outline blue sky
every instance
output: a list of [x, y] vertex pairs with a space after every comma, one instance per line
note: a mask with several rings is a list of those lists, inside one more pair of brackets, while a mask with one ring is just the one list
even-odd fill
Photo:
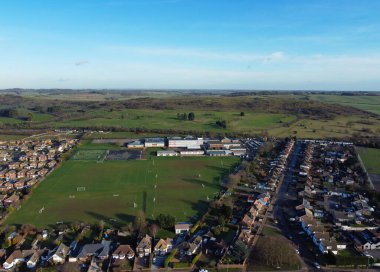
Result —
[[380, 1], [376, 0], [322, 0], [264, 1], [246, 0], [81, 0], [32, 0], [1, 0], [0, 5], [0, 88], [147, 88], [265, 89], [379, 90], [380, 90]]

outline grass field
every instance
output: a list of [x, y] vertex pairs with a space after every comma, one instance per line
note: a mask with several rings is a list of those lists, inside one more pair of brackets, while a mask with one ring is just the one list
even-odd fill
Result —
[[329, 95], [311, 95], [310, 97], [313, 99], [323, 102], [332, 103], [351, 106], [354, 107], [367, 111], [378, 114], [380, 115], [380, 96], [349, 96]]
[[[19, 210], [10, 215], [6, 222], [8, 224], [22, 224], [29, 223], [41, 227], [46, 227], [59, 221], [70, 222], [79, 221], [96, 222], [103, 220], [110, 224], [124, 224], [132, 221], [137, 210], [143, 210], [150, 220], [160, 213], [171, 214], [175, 216], [177, 221], [186, 220], [194, 216], [201, 215], [207, 209], [209, 200], [220, 190], [220, 180], [222, 175], [228, 173], [228, 169], [238, 162], [236, 158], [194, 158], [157, 158], [146, 160], [114, 161], [105, 161], [101, 164], [91, 161], [82, 161], [68, 160], [58, 169], [43, 181], [33, 192], [31, 198], [27, 200]], [[85, 187], [85, 191], [77, 191], [77, 187]]]
[[91, 161], [95, 160], [96, 161], [100, 161], [104, 160], [104, 159], [107, 154], [107, 150], [101, 150], [93, 149], [91, 150], [79, 150], [75, 153], [71, 159], [74, 160], [86, 160]]
[[[177, 113], [182, 111], [172, 110], [151, 110], [139, 109], [137, 110], [128, 110], [113, 112], [102, 112], [96, 111], [87, 113], [82, 119], [78, 120], [61, 121], [52, 123], [53, 126], [66, 127], [74, 128], [79, 127], [97, 126], [102, 127], [131, 128], [168, 129], [204, 131], [221, 132], [229, 132], [233, 131], [238, 132], [259, 132], [265, 129], [269, 129], [282, 123], [295, 120], [295, 116], [284, 114], [258, 113], [248, 112], [242, 118], [238, 112], [222, 111], [224, 112], [212, 111], [199, 111], [195, 112], [196, 116], [194, 121], [183, 121], [177, 119]], [[227, 120], [227, 129], [220, 128], [214, 123], [219, 120]]]
[[[106, 92], [52, 93], [36, 92], [38, 102], [45, 101], [47, 105], [57, 98], [57, 105], [60, 110], [55, 111], [51, 114], [37, 112], [27, 104], [21, 103], [17, 109], [20, 116], [28, 116], [29, 111], [33, 114], [32, 121], [27, 122], [14, 118], [0, 118], [0, 125], [14, 127], [24, 126], [35, 128], [54, 128], [58, 127], [73, 128], [89, 128], [95, 130], [123, 130], [127, 129], [156, 130], [161, 133], [173, 130], [189, 134], [203, 134], [244, 133], [255, 135], [268, 131], [269, 135], [278, 137], [295, 136], [302, 138], [335, 138], [348, 137], [355, 133], [359, 133], [363, 136], [374, 136], [380, 134], [380, 117], [352, 109], [356, 108], [370, 112], [380, 114], [380, 96], [354, 96], [298, 93], [300, 94], [257, 95], [232, 97], [215, 95], [195, 96], [183, 96], [165, 93], [146, 93], [145, 98], [140, 94], [116, 93]], [[89, 135], [90, 138], [116, 138], [131, 137], [136, 138], [137, 134], [129, 132], [119, 132], [107, 134]], [[195, 114], [195, 121], [182, 121], [177, 118], [177, 113], [189, 113], [192, 110]], [[217, 120], [225, 120], [228, 128], [222, 128], [216, 125]], [[88, 101], [88, 105], [69, 102], [74, 100], [83, 101]], [[91, 101], [108, 101], [105, 103], [90, 103]], [[141, 97], [131, 103], [130, 98]], [[151, 136], [150, 132], [140, 136], [142, 137]], [[245, 117], [240, 117], [240, 111], [244, 111]], [[30, 100], [29, 93], [23, 93]]]
[[370, 148], [359, 148], [359, 153], [362, 160], [367, 170], [370, 174], [380, 174], [380, 149]]

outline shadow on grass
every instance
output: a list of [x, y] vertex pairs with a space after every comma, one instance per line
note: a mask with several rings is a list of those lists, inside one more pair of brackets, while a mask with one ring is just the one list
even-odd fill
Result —
[[[187, 205], [190, 205], [192, 210], [197, 212], [193, 216], [192, 221], [195, 221], [201, 218], [207, 211], [210, 203], [205, 200], [200, 200], [196, 202], [189, 201], [185, 200], [181, 201]], [[187, 214], [186, 216], [188, 216]]]
[[219, 178], [213, 180], [213, 184], [212, 182], [211, 184], [206, 181], [201, 180], [197, 179], [183, 178], [182, 180], [186, 182], [187, 182], [198, 185], [202, 188], [202, 183], [205, 187], [212, 188], [219, 190], [221, 187], [219, 185]]

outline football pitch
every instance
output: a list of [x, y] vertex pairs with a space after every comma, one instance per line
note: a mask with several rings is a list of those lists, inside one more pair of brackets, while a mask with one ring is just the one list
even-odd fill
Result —
[[6, 224], [32, 224], [38, 227], [46, 227], [57, 222], [98, 222], [103, 219], [107, 224], [122, 225], [132, 221], [138, 210], [143, 210], [148, 219], [154, 219], [159, 213], [175, 215], [177, 221], [187, 220], [193, 217], [202, 215], [207, 209], [209, 203], [220, 189], [221, 176], [226, 175], [238, 162], [238, 158], [228, 157], [221, 158], [205, 157], [171, 158], [156, 157], [146, 160], [111, 161], [105, 160], [101, 165], [95, 160], [68, 160], [44, 180], [32, 193], [31, 197], [25, 202], [19, 210], [11, 214], [6, 221]]

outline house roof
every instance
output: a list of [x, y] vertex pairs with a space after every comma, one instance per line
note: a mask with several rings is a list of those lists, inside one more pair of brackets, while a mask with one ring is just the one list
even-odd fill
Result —
[[165, 239], [167, 240], [161, 239], [157, 242], [157, 243], [154, 248], [157, 250], [164, 249], [165, 249], [169, 248], [167, 247], [172, 245], [172, 241], [174, 241], [170, 238]]
[[134, 256], [134, 252], [130, 245], [119, 245], [113, 253], [113, 255], [129, 255], [133, 254]]
[[69, 247], [62, 243], [61, 243], [57, 249], [55, 253], [55, 255], [63, 259], [67, 256], [69, 249]]
[[151, 246], [152, 238], [148, 235], [147, 235], [141, 239], [137, 247], [138, 248], [143, 249], [152, 247]]
[[87, 244], [83, 246], [79, 254], [78, 253], [78, 258], [84, 258], [90, 255], [95, 255], [100, 253], [101, 252], [102, 252], [104, 246], [102, 244], [98, 243], [96, 244]]
[[16, 250], [12, 252], [10, 256], [9, 256], [5, 262], [6, 263], [10, 264], [16, 259], [21, 259], [23, 258], [23, 254], [22, 254], [21, 250]]
[[183, 222], [177, 223], [176, 222], [175, 227], [176, 231], [177, 229], [180, 230], [186, 230], [190, 229], [191, 225], [190, 223]]

